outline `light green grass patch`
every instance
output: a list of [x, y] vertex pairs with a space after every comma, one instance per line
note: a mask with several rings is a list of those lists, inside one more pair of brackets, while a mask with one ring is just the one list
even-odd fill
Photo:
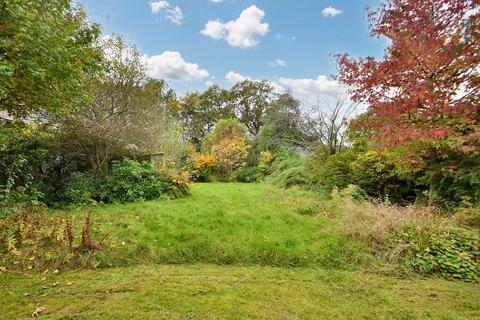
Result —
[[[121, 205], [101, 206], [93, 209], [92, 219], [101, 223], [100, 232], [108, 235], [106, 246], [99, 255], [102, 262], [100, 266], [123, 266], [141, 263], [175, 263], [254, 264], [277, 266], [317, 266], [348, 269], [357, 267], [357, 261], [368, 257], [366, 250], [361, 244], [347, 240], [332, 228], [334, 221], [324, 214], [321, 199], [312, 193], [293, 189], [286, 190], [265, 184], [194, 184], [192, 197], [168, 201], [154, 201]], [[75, 214], [85, 214], [85, 208], [71, 211]], [[301, 215], [302, 210], [306, 210], [313, 214]]]
[[306, 268], [295, 269], [253, 266], [248, 267], [207, 265], [152, 265], [94, 270], [71, 271], [57, 274], [37, 275], [14, 273], [0, 275], [0, 319], [28, 319], [37, 307], [45, 307], [39, 319], [445, 319], [477, 319], [480, 314], [480, 289], [478, 285], [458, 282], [452, 282], [440, 279], [412, 280], [399, 279], [356, 271], [341, 271]]

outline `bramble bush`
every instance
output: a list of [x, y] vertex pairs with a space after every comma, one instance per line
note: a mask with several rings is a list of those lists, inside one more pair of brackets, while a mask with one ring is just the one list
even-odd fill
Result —
[[458, 220], [465, 220], [466, 212], [453, 216], [443, 216], [438, 208], [413, 205], [403, 207], [381, 202], [356, 201], [359, 188], [354, 186], [350, 186], [342, 190], [334, 189], [327, 204], [343, 221], [341, 225], [341, 231], [347, 236], [363, 242], [371, 251], [374, 255], [388, 263], [392, 263], [395, 268], [402, 266], [423, 274], [439, 274], [447, 278], [454, 278], [469, 281], [477, 281], [480, 275], [480, 259], [478, 229], [466, 226], [462, 228], [458, 227]]
[[439, 273], [446, 278], [453, 278], [468, 281], [475, 281], [479, 279], [480, 273], [480, 239], [478, 234], [466, 229], [451, 227], [443, 231], [432, 234], [429, 238], [426, 246], [415, 248], [414, 256], [407, 259], [407, 262], [416, 270], [422, 273], [427, 274]]

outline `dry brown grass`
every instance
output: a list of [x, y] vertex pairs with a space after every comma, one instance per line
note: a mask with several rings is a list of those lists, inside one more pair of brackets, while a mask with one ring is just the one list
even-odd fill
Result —
[[454, 217], [446, 217], [438, 208], [412, 205], [408, 206], [402, 206], [381, 202], [355, 201], [351, 195], [355, 193], [355, 187], [351, 186], [345, 190], [332, 192], [331, 210], [342, 219], [341, 230], [346, 236], [357, 239], [367, 244], [370, 249], [377, 255], [389, 261], [398, 261], [413, 246], [428, 240], [429, 236], [433, 233], [448, 227], [454, 222]]

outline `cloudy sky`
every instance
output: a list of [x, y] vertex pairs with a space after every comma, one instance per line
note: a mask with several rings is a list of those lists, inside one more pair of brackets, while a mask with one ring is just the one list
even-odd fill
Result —
[[82, 0], [91, 19], [102, 24], [104, 34], [118, 33], [134, 43], [142, 53], [151, 77], [166, 79], [180, 94], [193, 90], [203, 90], [214, 83], [226, 88], [243, 79], [268, 80], [278, 90], [289, 90], [304, 100], [313, 100], [335, 95], [340, 86], [331, 78], [335, 71], [335, 63], [330, 54], [346, 52], [353, 56], [381, 56], [387, 42], [381, 39], [373, 39], [368, 36], [368, 24], [365, 18], [365, 6], [376, 8], [380, 0], [187, 0]]

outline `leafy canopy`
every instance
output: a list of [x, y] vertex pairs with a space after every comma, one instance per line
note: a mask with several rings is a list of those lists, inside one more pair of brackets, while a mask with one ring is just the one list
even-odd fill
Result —
[[15, 116], [26, 116], [33, 112], [66, 110], [85, 103], [88, 96], [87, 92], [86, 79], [94, 76], [99, 69], [101, 55], [95, 44], [100, 34], [99, 25], [87, 23], [84, 9], [68, 0], [31, 1], [25, 0], [3, 0], [0, 5], [0, 110]]

